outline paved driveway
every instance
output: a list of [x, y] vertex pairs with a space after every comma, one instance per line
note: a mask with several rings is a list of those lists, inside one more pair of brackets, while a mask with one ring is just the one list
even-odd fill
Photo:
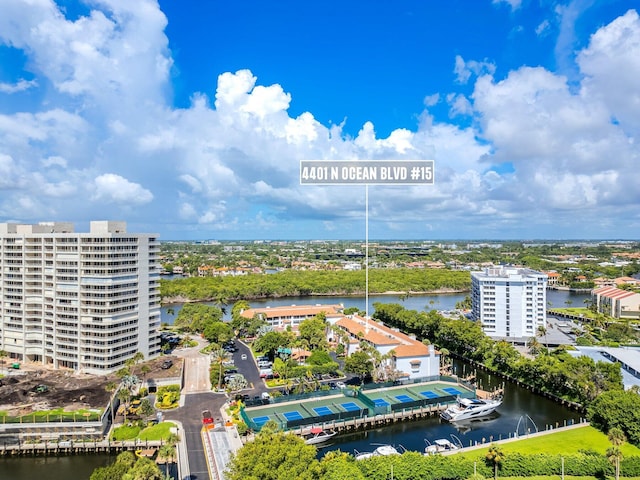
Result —
[[198, 342], [198, 346], [174, 351], [174, 355], [184, 358], [184, 366], [185, 386], [183, 390], [184, 398], [184, 405], [174, 411], [166, 412], [164, 417], [168, 420], [174, 420], [182, 423], [182, 430], [177, 433], [185, 440], [189, 466], [189, 476], [184, 476], [179, 480], [209, 480], [210, 478], [201, 436], [202, 424], [202, 411], [207, 409], [211, 411], [214, 417], [220, 422], [220, 409], [226, 401], [226, 395], [212, 393], [209, 378], [209, 357], [199, 352], [208, 343], [199, 337], [191, 337]]
[[[239, 351], [235, 352], [234, 353], [233, 357], [235, 366], [238, 370], [245, 378], [249, 385], [248, 389], [241, 393], [253, 396], [258, 396], [262, 393], [268, 391], [264, 382], [260, 377], [258, 368], [255, 360], [249, 347], [237, 339], [235, 343]], [[246, 355], [246, 360], [242, 360], [242, 354]]]
[[192, 338], [198, 342], [198, 346], [179, 350], [174, 352], [175, 355], [184, 358], [184, 371], [185, 383], [183, 391], [185, 394], [211, 391], [211, 385], [209, 375], [210, 360], [208, 355], [200, 354], [200, 350], [206, 346], [207, 342], [199, 337], [193, 336]]
[[166, 420], [175, 420], [181, 422], [182, 426], [182, 430], [177, 433], [185, 439], [189, 465], [190, 476], [182, 478], [181, 480], [209, 480], [210, 478], [201, 435], [202, 425], [201, 414], [203, 410], [210, 410], [217, 421], [216, 423], [221, 423], [220, 413], [220, 409], [226, 401], [225, 395], [210, 392], [206, 393], [186, 394], [184, 406], [165, 414]]

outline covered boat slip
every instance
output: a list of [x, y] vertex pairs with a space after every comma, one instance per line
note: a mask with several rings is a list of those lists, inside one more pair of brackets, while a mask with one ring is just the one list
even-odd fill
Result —
[[376, 390], [367, 390], [359, 397], [365, 399], [371, 406], [374, 414], [383, 414], [397, 411], [409, 408], [452, 403], [459, 397], [466, 398], [475, 398], [475, 391], [467, 386], [457, 383], [453, 383], [440, 381], [418, 384], [406, 385]]
[[281, 403], [273, 403], [262, 406], [242, 409], [242, 416], [247, 425], [255, 431], [259, 431], [268, 420], [274, 420], [282, 430], [298, 429], [307, 426], [340, 420], [348, 420], [386, 414], [411, 409], [453, 403], [458, 397], [475, 398], [475, 391], [459, 383], [440, 381], [435, 381], [375, 389], [347, 390], [340, 394], [295, 401], [289, 401]]
[[259, 431], [266, 422], [271, 420], [275, 421], [282, 430], [288, 430], [298, 428], [302, 426], [336, 420], [347, 420], [368, 415], [368, 407], [357, 398], [345, 396], [341, 394], [303, 401], [293, 401], [276, 404], [270, 404], [263, 406], [246, 408], [242, 410], [242, 417], [249, 427], [255, 431]]

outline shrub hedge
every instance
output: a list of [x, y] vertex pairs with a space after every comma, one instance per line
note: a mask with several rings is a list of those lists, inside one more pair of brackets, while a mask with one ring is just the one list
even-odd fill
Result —
[[[424, 456], [417, 452], [408, 452], [400, 456], [382, 457], [374, 457], [369, 460], [355, 462], [367, 480], [387, 480], [392, 464], [395, 480], [402, 480], [464, 480], [472, 476], [474, 472], [487, 478], [493, 478], [493, 465], [486, 462], [482, 455], [475, 458], [454, 455], [445, 457], [440, 455]], [[570, 476], [586, 476], [599, 478], [612, 477], [614, 473], [614, 467], [603, 454], [592, 452], [584, 452], [570, 455], [546, 454], [536, 454], [528, 455], [517, 453], [507, 453], [499, 466], [498, 476], [519, 477], [544, 476], [560, 476], [562, 467], [562, 459], [564, 459], [564, 474]], [[621, 477], [640, 477], [640, 456], [624, 458], [621, 462]]]

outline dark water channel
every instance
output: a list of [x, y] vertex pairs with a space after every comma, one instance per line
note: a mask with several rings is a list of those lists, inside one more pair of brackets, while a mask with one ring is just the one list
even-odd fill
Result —
[[364, 431], [334, 437], [331, 444], [321, 449], [318, 455], [323, 456], [327, 451], [338, 449], [348, 453], [372, 451], [378, 444], [391, 444], [402, 451], [402, 447], [408, 450], [423, 452], [426, 445], [425, 439], [432, 442], [436, 439], [460, 440], [463, 446], [467, 446], [524, 435], [557, 427], [580, 422], [582, 417], [580, 413], [547, 398], [533, 393], [512, 383], [505, 383], [503, 379], [489, 375], [484, 372], [472, 370], [470, 366], [459, 361], [455, 365], [456, 373], [462, 377], [475, 372], [480, 385], [485, 391], [504, 386], [504, 401], [495, 414], [475, 422], [458, 424], [447, 423], [436, 418], [395, 424], [374, 430]]

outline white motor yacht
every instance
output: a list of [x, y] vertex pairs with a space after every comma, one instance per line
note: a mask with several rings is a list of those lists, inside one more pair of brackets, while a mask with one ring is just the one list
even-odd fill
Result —
[[490, 399], [483, 400], [479, 399], [458, 398], [455, 404], [450, 406], [441, 413], [441, 418], [447, 421], [453, 422], [462, 420], [466, 420], [491, 414], [502, 404], [502, 398]]
[[367, 459], [376, 456], [400, 455], [400, 453], [394, 446], [390, 445], [379, 445], [374, 451], [370, 452], [356, 452], [355, 459], [360, 460]]

